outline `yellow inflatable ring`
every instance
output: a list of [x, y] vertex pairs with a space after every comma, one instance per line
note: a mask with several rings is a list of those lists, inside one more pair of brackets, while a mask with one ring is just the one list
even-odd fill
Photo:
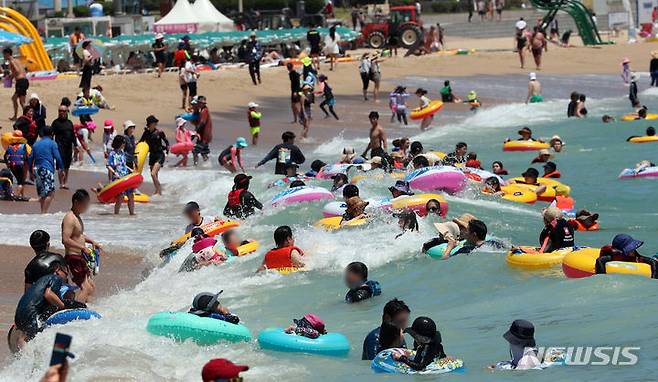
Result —
[[147, 156], [149, 152], [149, 145], [145, 142], [141, 142], [136, 145], [135, 150], [135, 163], [137, 167], [137, 173], [141, 173], [145, 164]]
[[504, 194], [501, 198], [509, 201], [521, 203], [534, 204], [537, 200], [537, 196], [535, 192], [525, 187], [516, 187], [518, 186], [513, 184], [506, 186], [501, 186], [501, 190]]
[[[600, 253], [600, 248], [586, 248], [578, 251], [575, 251], [566, 255], [562, 263], [562, 268], [565, 275], [570, 278], [579, 278], [591, 276], [595, 274], [595, 263]], [[606, 263], [606, 273], [611, 274], [628, 274], [639, 275], [651, 278], [651, 267], [647, 264], [643, 263], [625, 262], [614, 261]]]
[[259, 242], [254, 240], [251, 241], [238, 247], [238, 256], [242, 256], [255, 252], [259, 247]]
[[410, 119], [415, 120], [419, 120], [431, 116], [440, 110], [443, 106], [443, 102], [439, 100], [435, 100], [430, 102], [428, 106], [424, 108], [416, 108], [411, 110], [410, 115]]
[[352, 227], [361, 226], [367, 223], [367, 219], [353, 219], [341, 225], [342, 216], [335, 216], [321, 219], [314, 224], [315, 227], [330, 231], [348, 227]]
[[441, 159], [443, 159], [448, 155], [444, 152], [440, 151], [431, 151], [429, 152], [435, 155]]
[[[552, 188], [548, 187], [547, 187], [545, 191], [541, 194], [537, 196], [537, 200], [551, 202], [557, 195], [556, 190]], [[537, 189], [538, 186], [526, 184], [517, 183], [513, 185], [516, 187], [524, 188], [533, 192]]]
[[399, 197], [391, 200], [391, 207], [395, 210], [410, 209], [418, 213], [422, 216], [427, 214], [425, 207], [428, 201], [433, 199], [439, 202], [440, 208], [440, 216], [445, 217], [448, 211], [448, 203], [442, 195], [427, 193], [425, 194], [418, 194], [410, 196]]
[[[623, 115], [621, 118], [622, 121], [634, 121], [638, 117], [638, 113], [628, 113], [630, 114]], [[645, 119], [648, 120], [654, 120], [658, 119], [658, 114], [648, 113], [647, 114]], [[642, 120], [640, 119], [639, 119], [637, 120]]]
[[[206, 235], [213, 237], [226, 231], [233, 228], [237, 227], [241, 224], [237, 221], [225, 220], [218, 220], [200, 226]], [[188, 232], [172, 242], [172, 245], [182, 244], [186, 242], [191, 236], [191, 232]]]
[[648, 136], [632, 137], [626, 140], [629, 142], [634, 143], [641, 143], [654, 142], [658, 141], [658, 136], [653, 135], [655, 136]]
[[[135, 193], [133, 194], [134, 198], [134, 201], [137, 203], [148, 203], [150, 200], [149, 196], [147, 194], [141, 193]], [[124, 196], [124, 202], [128, 202], [128, 197], [126, 196]]]
[[[560, 196], [569, 196], [571, 190], [570, 186], [564, 184], [552, 178], [548, 178], [538, 177], [537, 182], [541, 185], [546, 185], [547, 189], [554, 189], [556, 194]], [[511, 180], [522, 182], [524, 181], [524, 177], [516, 177]]]
[[543, 149], [547, 149], [551, 146], [549, 144], [537, 141], [526, 141], [512, 140], [507, 142], [503, 143], [503, 151], [508, 151], [512, 152], [517, 151], [537, 151]]
[[544, 269], [559, 265], [562, 263], [564, 257], [569, 253], [573, 251], [573, 248], [566, 248], [547, 253], [541, 253], [537, 247], [522, 246], [509, 251], [506, 257], [507, 263], [511, 266], [529, 269]]

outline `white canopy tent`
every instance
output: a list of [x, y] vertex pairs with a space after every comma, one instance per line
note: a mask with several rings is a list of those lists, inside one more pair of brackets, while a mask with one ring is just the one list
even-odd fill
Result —
[[191, 7], [199, 18], [199, 24], [209, 24], [215, 27], [214, 31], [226, 32], [235, 30], [233, 20], [232, 20], [224, 15], [214, 7], [210, 0], [195, 0]]
[[229, 31], [234, 30], [233, 21], [221, 13], [211, 4], [210, 0], [196, 0], [193, 5], [186, 0], [178, 0], [168, 14], [154, 24], [154, 31], [164, 33], [193, 33], [223, 31]]

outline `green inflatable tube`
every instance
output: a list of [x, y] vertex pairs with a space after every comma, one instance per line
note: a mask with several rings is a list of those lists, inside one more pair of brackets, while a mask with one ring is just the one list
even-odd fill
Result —
[[221, 341], [235, 342], [248, 341], [252, 339], [249, 329], [243, 325], [239, 324], [232, 324], [228, 322], [217, 319], [205, 317], [201, 317], [185, 312], [160, 312], [151, 316], [147, 324], [147, 331], [152, 334], [160, 336], [170, 337], [177, 341], [183, 341], [191, 339], [200, 345], [210, 345], [215, 344]]
[[[427, 255], [434, 259], [441, 259], [448, 244], [447, 243], [443, 243], [432, 247], [426, 251]], [[460, 241], [451, 251], [450, 256], [454, 256], [457, 251], [462, 248], [464, 242]]]

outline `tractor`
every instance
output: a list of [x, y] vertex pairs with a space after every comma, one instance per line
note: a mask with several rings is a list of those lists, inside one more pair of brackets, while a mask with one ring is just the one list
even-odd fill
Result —
[[375, 16], [373, 22], [365, 24], [362, 30], [363, 37], [368, 46], [374, 49], [381, 49], [385, 47], [387, 42], [391, 36], [396, 37], [399, 45], [407, 50], [422, 43], [423, 33], [422, 23], [418, 16], [415, 6], [394, 6], [390, 8], [390, 14], [383, 16]]

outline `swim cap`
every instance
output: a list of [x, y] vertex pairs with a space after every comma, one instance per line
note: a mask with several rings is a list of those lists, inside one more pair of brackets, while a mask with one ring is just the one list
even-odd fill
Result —
[[40, 230], [35, 230], [31, 235], [29, 241], [31, 246], [33, 250], [38, 251], [42, 251], [46, 249], [50, 240], [50, 235], [46, 231]]

